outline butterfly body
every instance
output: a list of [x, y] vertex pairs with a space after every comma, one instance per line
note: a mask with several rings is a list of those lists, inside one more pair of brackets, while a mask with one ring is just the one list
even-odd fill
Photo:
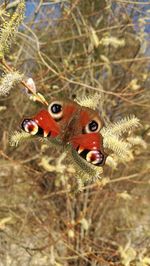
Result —
[[32, 118], [28, 118], [23, 120], [22, 125], [22, 129], [27, 132], [33, 135], [37, 135], [45, 137], [50, 137], [54, 138], [58, 136], [63, 146], [64, 145], [71, 144], [73, 148], [77, 151], [79, 155], [88, 162], [93, 164], [97, 166], [101, 166], [105, 163], [106, 155], [103, 149], [103, 139], [100, 133], [100, 129], [102, 128], [102, 120], [97, 112], [86, 107], [83, 107], [76, 103], [70, 100], [65, 101], [59, 100], [53, 100], [49, 105], [48, 110], [42, 110], [36, 115]]

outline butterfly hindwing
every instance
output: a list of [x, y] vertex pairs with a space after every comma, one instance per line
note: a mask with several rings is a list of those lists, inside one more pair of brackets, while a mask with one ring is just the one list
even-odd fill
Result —
[[69, 143], [78, 153], [80, 157], [84, 158], [87, 162], [97, 166], [101, 166], [105, 163], [106, 155], [103, 149], [103, 138], [100, 132], [103, 124], [98, 113], [90, 108], [80, 106], [79, 104], [73, 101], [69, 100], [54, 100], [49, 103], [48, 110], [42, 110], [33, 117], [24, 119], [22, 123], [22, 129], [32, 135], [36, 135], [44, 137], [53, 137], [51, 138], [59, 137], [61, 144], [65, 145]]

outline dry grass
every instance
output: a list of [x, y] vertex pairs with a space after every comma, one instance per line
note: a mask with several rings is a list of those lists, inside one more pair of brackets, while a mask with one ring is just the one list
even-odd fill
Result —
[[[144, 11], [141, 5], [136, 4], [131, 7], [129, 1], [90, 1], [78, 0], [61, 3], [61, 17], [53, 19], [49, 16], [55, 11], [49, 5], [44, 16], [41, 5], [36, 9], [40, 19], [36, 21], [36, 15], [24, 25], [24, 29], [19, 33], [10, 53], [5, 58], [7, 66], [18, 70], [24, 74], [25, 78], [32, 77], [36, 83], [37, 89], [48, 100], [52, 97], [64, 95], [69, 98], [82, 97], [99, 93], [102, 97], [99, 103], [99, 109], [105, 123], [114, 122], [127, 115], [134, 114], [140, 119], [142, 126], [136, 130], [136, 134], [140, 137], [132, 151], [132, 159], [127, 163], [112, 162], [104, 167], [104, 185], [96, 183], [86, 184], [81, 193], [69, 192], [70, 187], [74, 187], [75, 179], [75, 174], [72, 167], [58, 148], [50, 147], [46, 144], [35, 140], [25, 142], [14, 148], [9, 146], [9, 136], [12, 131], [18, 130], [23, 117], [36, 113], [42, 107], [42, 103], [30, 101], [29, 96], [22, 91], [22, 85], [14, 86], [8, 97], [1, 97], [0, 105], [7, 108], [0, 108], [0, 139], [0, 240], [0, 266], [10, 265], [17, 266], [35, 265], [42, 266], [55, 265], [118, 266], [148, 266], [150, 262], [150, 224], [149, 139], [150, 134], [149, 125], [149, 103], [150, 99], [149, 88], [149, 44], [143, 35], [145, 24], [139, 20], [140, 27], [137, 33], [133, 25], [133, 18], [136, 11], [142, 16]], [[43, 160], [50, 157], [49, 171], [45, 167]], [[112, 8], [112, 3], [118, 3], [117, 8]], [[5, 68], [1, 64], [1, 73]], [[56, 158], [60, 158], [59, 167]]]

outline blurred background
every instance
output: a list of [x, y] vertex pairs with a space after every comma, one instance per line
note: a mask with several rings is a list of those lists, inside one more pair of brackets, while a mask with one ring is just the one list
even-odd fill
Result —
[[[7, 96], [0, 96], [0, 242], [0, 265], [23, 266], [29, 265], [48, 266], [68, 266], [73, 265], [84, 266], [112, 266], [117, 265], [130, 266], [150, 266], [150, 181], [149, 177], [150, 169], [149, 159], [150, 119], [150, 90], [150, 6], [149, 1], [103, 0], [78, 0], [44, 1], [25, 1], [26, 10], [23, 22], [20, 26], [15, 40], [5, 58], [8, 66], [24, 75], [24, 81], [31, 77], [36, 85], [37, 90], [48, 100], [54, 97], [64, 96], [70, 99], [79, 99], [86, 96], [91, 97], [97, 92], [100, 96], [98, 109], [106, 125], [115, 122], [128, 115], [133, 114], [140, 119], [141, 124], [130, 137], [130, 141], [134, 144], [129, 162], [119, 162], [112, 160], [109, 164], [104, 166], [104, 181], [109, 178], [109, 182], [85, 184], [82, 192], [69, 191], [74, 186], [76, 175], [74, 168], [71, 163], [67, 161], [66, 154], [61, 152], [59, 147], [49, 147], [46, 143], [35, 140], [23, 142], [16, 147], [10, 147], [10, 136], [15, 130], [19, 130], [23, 117], [33, 115], [42, 108], [42, 104], [31, 101], [22, 84], [15, 85]], [[4, 1], [0, 0], [0, 18], [1, 28], [14, 14], [20, 1]], [[0, 62], [0, 71], [2, 79], [5, 72], [5, 66]]]

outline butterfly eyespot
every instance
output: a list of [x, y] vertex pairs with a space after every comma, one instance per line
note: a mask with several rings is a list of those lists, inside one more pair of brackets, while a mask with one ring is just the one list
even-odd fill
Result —
[[25, 119], [24, 121], [23, 119], [22, 125], [22, 129], [26, 132], [31, 134], [32, 135], [36, 135], [38, 133], [39, 129], [39, 127], [36, 123], [36, 122], [30, 119]]
[[92, 133], [99, 132], [99, 131], [101, 127], [101, 122], [95, 119], [95, 120], [90, 121], [85, 127], [84, 130], [85, 133]]
[[92, 150], [94, 151], [89, 151], [86, 156], [86, 158], [87, 162], [91, 163], [95, 165], [99, 165], [103, 164], [104, 160], [104, 155], [98, 150]]
[[62, 107], [62, 102], [58, 101], [54, 102], [53, 102], [49, 105], [48, 110], [48, 111], [52, 117], [56, 120], [60, 120], [61, 119], [63, 115], [63, 111], [62, 109], [63, 105]]

